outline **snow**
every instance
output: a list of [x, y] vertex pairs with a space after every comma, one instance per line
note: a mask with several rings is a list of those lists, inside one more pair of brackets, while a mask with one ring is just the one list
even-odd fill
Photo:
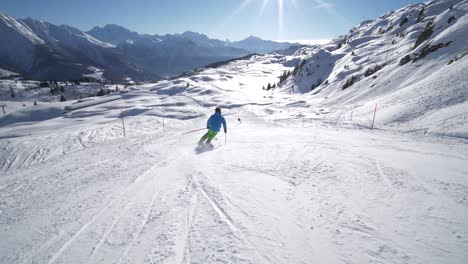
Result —
[[2, 69], [0, 67], [0, 79], [6, 78], [17, 77], [19, 76], [19, 74], [8, 70]]
[[[17, 159], [3, 167], [1, 182], [2, 208], [2, 262], [41, 262], [58, 263], [81, 262], [131, 263], [146, 262], [195, 262], [306, 263], [313, 259], [326, 263], [361, 263], [376, 260], [386, 263], [413, 262], [420, 263], [463, 263], [466, 258], [467, 232], [466, 198], [467, 144], [457, 140], [400, 135], [385, 132], [314, 127], [275, 126], [248, 112], [239, 113], [227, 112], [229, 129], [226, 146], [222, 134], [215, 142], [217, 149], [197, 155], [194, 150], [201, 132], [181, 135], [181, 131], [203, 125], [203, 119], [170, 122], [163, 132], [159, 119], [142, 116], [127, 119], [130, 137], [122, 138], [117, 117], [106, 125], [89, 127], [91, 119], [83, 125], [44, 134], [1, 140]], [[236, 117], [241, 117], [242, 124], [236, 123]]]
[[[95, 96], [100, 89], [108, 90], [114, 94], [117, 89], [122, 92], [125, 92], [125, 86], [121, 85], [105, 85], [97, 83], [81, 83], [79, 86], [71, 83], [58, 82], [57, 85], [62, 88], [63, 92], [58, 88], [56, 93], [51, 94], [51, 88], [57, 86], [53, 83], [49, 83], [51, 87], [40, 87], [40, 82], [36, 81], [18, 80], [0, 80], [0, 105], [5, 105], [5, 115], [0, 109], [0, 126], [13, 125], [5, 128], [10, 132], [0, 137], [14, 136], [20, 133], [19, 128], [22, 123], [26, 128], [24, 134], [29, 134], [28, 130], [32, 129], [27, 124], [39, 122], [60, 116], [64, 113], [65, 108], [75, 108], [83, 104], [75, 104], [74, 100], [93, 100], [92, 96]], [[102, 100], [109, 100], [113, 95], [95, 98], [95, 102]], [[67, 101], [59, 102], [62, 95]], [[11, 97], [11, 90], [14, 91], [15, 97]]]
[[104, 76], [104, 70], [102, 69], [90, 66], [89, 68], [88, 66], [88, 71], [89, 69], [92, 73], [82, 75], [85, 77], [88, 77], [94, 80], [98, 80], [102, 82], [106, 81], [106, 79]]
[[117, 95], [113, 95], [115, 96], [107, 96], [100, 98], [89, 100], [80, 101], [80, 100], [76, 103], [69, 105], [65, 107], [65, 110], [69, 111], [87, 107], [99, 104], [105, 103], [116, 100], [121, 99], [121, 96]]
[[[329, 118], [359, 126], [369, 126], [369, 119], [376, 103], [378, 104], [378, 123], [381, 128], [402, 131], [414, 131], [464, 137], [465, 120], [468, 116], [467, 108], [463, 106], [467, 98], [466, 59], [456, 60], [464, 57], [468, 43], [467, 35], [468, 3], [464, 1], [437, 1], [425, 3], [425, 18], [419, 22], [415, 21], [423, 5], [413, 5], [385, 15], [374, 21], [367, 21], [352, 29], [349, 34], [335, 40], [323, 47], [305, 48], [298, 51], [290, 58], [288, 66], [296, 65], [302, 61], [304, 66], [293, 76], [280, 85], [281, 92], [305, 93], [302, 99], [306, 105], [325, 110]], [[405, 65], [400, 65], [400, 60], [408, 54], [413, 58], [418, 57], [421, 51], [429, 46], [450, 42], [449, 45]], [[434, 33], [414, 50], [415, 42], [430, 20], [434, 20]], [[365, 72], [378, 66], [382, 69], [365, 77]], [[355, 84], [343, 90], [344, 85], [354, 76]], [[408, 22], [400, 25], [403, 17], [408, 17]], [[448, 23], [450, 17], [456, 18], [453, 22]], [[315, 87], [321, 79], [322, 85]], [[457, 109], [457, 112], [449, 109]]]
[[[316, 109], [296, 94], [263, 91], [260, 86], [277, 78], [287, 67], [281, 66], [278, 55], [267, 55], [201, 71], [195, 75], [133, 87], [117, 100], [76, 110], [34, 123], [17, 122], [0, 128], [1, 159], [0, 204], [1, 261], [9, 263], [26, 262], [57, 263], [83, 262], [90, 263], [179, 263], [307, 263], [314, 259], [324, 263], [465, 263], [467, 246], [468, 150], [467, 140], [414, 133], [403, 133], [387, 130], [379, 122], [376, 130], [365, 129], [345, 119], [349, 110]], [[184, 133], [204, 126], [215, 105], [221, 105], [228, 124], [228, 135], [218, 134], [213, 151], [197, 152], [195, 143], [204, 132]], [[467, 106], [456, 104], [428, 114], [427, 118], [452, 122], [445, 117]], [[120, 109], [123, 109], [127, 137], [123, 137]], [[450, 131], [439, 126], [437, 133]], [[461, 61], [453, 68], [464, 69]], [[453, 135], [462, 130], [450, 130]], [[468, 122], [459, 120], [465, 127]]]
[[14, 18], [5, 14], [1, 13], [0, 14], [0, 20], [3, 20], [0, 24], [5, 25], [13, 30], [17, 31], [22, 36], [28, 39], [31, 43], [40, 45], [41, 44], [45, 44], [45, 42], [35, 34], [33, 32], [28, 26], [18, 21]]
[[95, 45], [100, 46], [106, 48], [115, 48], [116, 46], [99, 40], [88, 34], [84, 32], [81, 34], [80, 34], [81, 36], [91, 43]]
[[[356, 27], [349, 37], [350, 41], [337, 50], [330, 49], [339, 39], [327, 45], [304, 48], [291, 55], [269, 54], [231, 62], [217, 67], [200, 69], [174, 79], [128, 87], [125, 94], [63, 102], [47, 102], [44, 92], [31, 93], [24, 82], [16, 82], [18, 93], [26, 99], [10, 99], [7, 92], [12, 81], [4, 81], [1, 100], [10, 104], [40, 100], [40, 108], [16, 108], [0, 121], [0, 263], [389, 263], [465, 263], [468, 258], [468, 145], [467, 62], [462, 45], [449, 46], [413, 63], [399, 66], [399, 59], [409, 53], [417, 36], [408, 35], [393, 46], [387, 44], [395, 37], [387, 32], [378, 38], [365, 36], [378, 30], [371, 20]], [[219, 105], [228, 123], [228, 134], [218, 133], [213, 150], [199, 151], [196, 143], [202, 135], [207, 119]], [[457, 22], [433, 35], [432, 40], [441, 37], [466, 42], [464, 17], [459, 17]], [[306, 65], [278, 88], [268, 91], [261, 89], [269, 83], [277, 83], [281, 74], [292, 69], [303, 59]], [[362, 75], [366, 68], [384, 63], [382, 69], [344, 90], [341, 85], [352, 75]], [[385, 15], [375, 22], [380, 27], [422, 6], [414, 5]], [[404, 30], [423, 30], [432, 8], [420, 27], [412, 18]], [[310, 92], [306, 91], [319, 77], [329, 81]], [[370, 129], [376, 102], [378, 107], [374, 131]], [[67, 112], [62, 110], [69, 105], [84, 106]], [[91, 84], [82, 84], [74, 89], [85, 89]], [[307, 70], [314, 71], [317, 75], [307, 76]]]

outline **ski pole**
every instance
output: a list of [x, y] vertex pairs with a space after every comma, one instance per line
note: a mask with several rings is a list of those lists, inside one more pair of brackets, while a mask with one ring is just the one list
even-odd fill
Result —
[[227, 143], [227, 133], [225, 133], [225, 146]]
[[200, 128], [202, 129], [198, 129], [186, 132], [181, 134], [182, 135], [183, 135], [195, 132], [207, 129], [205, 128]]

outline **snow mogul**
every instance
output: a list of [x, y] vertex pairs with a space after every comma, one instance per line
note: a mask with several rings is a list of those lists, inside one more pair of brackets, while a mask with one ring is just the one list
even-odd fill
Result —
[[217, 107], [214, 114], [210, 116], [210, 117], [207, 122], [207, 126], [208, 132], [204, 134], [201, 138], [198, 144], [202, 144], [206, 141], [207, 145], [211, 145], [211, 142], [216, 136], [220, 131], [222, 124], [224, 129], [224, 133], [227, 133], [227, 127], [225, 119], [221, 114], [221, 108]]

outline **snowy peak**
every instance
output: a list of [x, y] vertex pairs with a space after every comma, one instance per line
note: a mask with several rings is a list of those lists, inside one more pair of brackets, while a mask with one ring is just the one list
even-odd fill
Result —
[[[18, 72], [29, 78], [65, 80], [71, 78], [77, 79], [91, 75], [88, 69], [93, 68], [101, 69], [105, 76], [110, 76], [114, 80], [130, 77], [134, 79], [138, 76], [145, 76], [149, 79], [158, 78], [163, 75], [174, 75], [216, 62], [242, 57], [251, 53], [268, 53], [278, 49], [288, 48], [288, 44], [262, 40], [252, 36], [243, 42], [229, 42], [210, 38], [206, 35], [191, 31], [187, 31], [181, 34], [152, 35], [146, 34], [140, 34], [118, 25], [109, 24], [102, 27], [95, 27], [88, 32], [84, 32], [76, 28], [66, 25], [56, 25], [31, 18], [17, 19], [2, 13], [0, 17], [0, 34], [3, 40], [0, 44], [0, 65], [13, 72]], [[123, 76], [123, 74], [134, 74], [131, 76]]]
[[356, 108], [355, 112], [365, 113], [374, 107], [375, 101], [379, 104], [380, 119], [385, 125], [412, 130], [417, 128], [435, 133], [444, 127], [451, 126], [453, 135], [466, 135], [458, 131], [463, 128], [459, 121], [462, 116], [468, 116], [467, 108], [468, 96], [466, 73], [468, 53], [468, 0], [441, 0], [408, 6], [385, 14], [375, 20], [366, 21], [351, 29], [349, 33], [334, 40], [330, 43], [322, 46], [301, 48], [292, 55], [282, 59], [284, 66], [291, 67], [280, 75], [276, 87], [281, 92], [302, 94], [316, 105]]
[[121, 55], [117, 54], [112, 50], [115, 46], [106, 42], [99, 40], [92, 36], [75, 28], [65, 25], [59, 26], [31, 18], [19, 19], [4, 14], [0, 15], [0, 34], [2, 38], [0, 45], [0, 64], [7, 70], [19, 73], [24, 77], [34, 79], [43, 79], [62, 80], [79, 79], [90, 74], [90, 67], [100, 68], [106, 71], [106, 76], [111, 76], [115, 79], [126, 78], [126, 74], [138, 77], [138, 71], [122, 59]]
[[[396, 65], [401, 68], [407, 63], [429, 61], [435, 58], [444, 59], [447, 63], [455, 57], [466, 52], [468, 31], [468, 0], [441, 0], [420, 4], [413, 4], [395, 11], [388, 12], [375, 20], [364, 21], [357, 26], [351, 29], [347, 35], [335, 39], [331, 43], [319, 48], [304, 48], [296, 52], [296, 61], [291, 61], [296, 67], [290, 84], [284, 87], [291, 87], [294, 92], [307, 93], [318, 88], [322, 88], [335, 85], [340, 88], [345, 89], [389, 65]], [[330, 51], [330, 55], [324, 56], [322, 49]], [[330, 70], [324, 70], [323, 65], [325, 68], [334, 67]]]
[[286, 49], [292, 46], [301, 45], [298, 43], [276, 42], [274, 41], [264, 40], [258, 37], [254, 36], [250, 36], [245, 39], [239, 41], [231, 42], [229, 43], [232, 45], [236, 47], [248, 50], [255, 53], [268, 53], [272, 52], [276, 50], [281, 50]]
[[121, 26], [116, 25], [112, 24], [108, 24], [103, 27], [95, 27], [91, 30], [86, 33], [96, 38], [114, 45], [118, 45], [124, 43], [132, 43], [136, 41], [142, 37], [139, 34]]
[[16, 34], [29, 40], [31, 43], [36, 44], [45, 44], [45, 42], [40, 38], [25, 24], [13, 17], [5, 14], [0, 13], [0, 33], [1, 35], [5, 35], [7, 34], [12, 35], [12, 32], [18, 33]]
[[220, 40], [215, 39], [211, 39], [207, 36], [203, 34], [191, 31], [185, 31], [185, 32], [181, 34], [181, 36], [192, 41], [198, 45], [203, 46], [213, 47], [216, 46], [228, 46], [226, 43]]
[[106, 48], [110, 48], [114, 47], [113, 45], [99, 40], [83, 32], [78, 29], [65, 25], [58, 26], [45, 22], [30, 18], [28, 18], [21, 21], [25, 24], [35, 32], [45, 43], [50, 44], [54, 42], [74, 47], [79, 47], [80, 45], [89, 46], [97, 46]]
[[249, 36], [242, 41], [260, 41], [258, 42], [264, 41], [264, 40], [258, 37], [251, 35]]
[[32, 44], [39, 45], [43, 45], [47, 44], [51, 41], [58, 42], [67, 43], [71, 45], [74, 41], [78, 41], [79, 43], [86, 42], [90, 44], [108, 48], [114, 46], [110, 44], [103, 42], [75, 28], [65, 25], [58, 26], [29, 17], [25, 19], [17, 19], [11, 16], [4, 14], [0, 14], [0, 34], [5, 35], [7, 31], [13, 31], [17, 33], [17, 37], [21, 36], [28, 39]]
[[252, 36], [240, 41], [232, 42], [228, 40], [224, 41], [217, 39], [213, 39], [201, 33], [190, 31], [186, 31], [181, 34], [151, 35], [137, 33], [120, 26], [114, 25], [107, 25], [103, 27], [96, 27], [89, 31], [87, 33], [96, 38], [108, 43], [111, 43], [115, 45], [135, 45], [141, 47], [153, 47], [155, 43], [162, 42], [167, 42], [161, 45], [167, 46], [167, 43], [180, 45], [182, 43], [187, 43], [187, 40], [201, 47], [218, 48], [223, 47], [227, 47], [244, 50], [246, 52], [240, 56], [242, 56], [248, 53], [269, 53], [277, 50], [289, 48], [291, 46], [299, 44], [295, 43], [283, 43], [264, 40], [258, 37]]
[[[441, 0], [437, 1], [433, 1], [422, 4], [413, 4], [395, 11], [392, 11], [387, 13], [375, 20], [371, 21], [366, 21], [350, 30], [349, 34], [346, 35], [343, 40], [347, 44], [356, 45], [360, 45], [362, 41], [357, 41], [357, 43], [353, 43], [353, 41], [358, 40], [362, 37], [389, 37], [393, 36], [400, 37], [410, 36], [422, 32], [429, 22], [446, 13], [457, 13], [456, 6], [462, 7], [467, 1], [465, 0]], [[441, 25], [437, 28], [440, 29], [445, 28], [445, 25]]]
[[209, 40], [208, 36], [207, 36], [203, 34], [191, 31], [186, 31], [181, 34], [184, 37], [193, 39], [208, 40]]

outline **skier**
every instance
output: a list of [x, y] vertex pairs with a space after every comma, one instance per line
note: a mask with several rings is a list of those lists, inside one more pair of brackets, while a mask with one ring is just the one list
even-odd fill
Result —
[[224, 129], [224, 133], [227, 133], [227, 127], [226, 122], [224, 118], [221, 114], [221, 108], [217, 107], [214, 114], [210, 116], [210, 117], [207, 122], [207, 126], [208, 132], [202, 136], [202, 137], [199, 142], [199, 144], [200, 144], [204, 143], [205, 139], [207, 144], [211, 145], [211, 140], [215, 139], [214, 138], [219, 132], [221, 128], [221, 124], [222, 124]]

